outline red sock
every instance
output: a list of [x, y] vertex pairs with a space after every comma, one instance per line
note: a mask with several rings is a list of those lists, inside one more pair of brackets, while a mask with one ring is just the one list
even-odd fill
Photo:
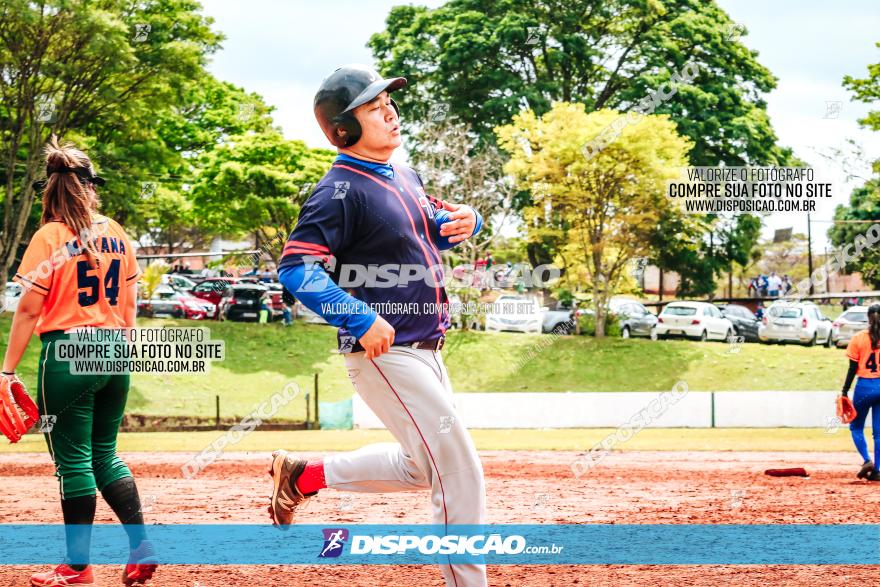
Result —
[[324, 473], [324, 466], [323, 459], [309, 460], [303, 472], [296, 481], [296, 488], [304, 495], [308, 495], [326, 487], [326, 483]]

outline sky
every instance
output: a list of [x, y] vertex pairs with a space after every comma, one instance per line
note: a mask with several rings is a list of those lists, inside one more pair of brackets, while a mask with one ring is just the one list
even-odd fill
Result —
[[[821, 198], [813, 218], [813, 250], [821, 252], [828, 243], [825, 234], [836, 205], [848, 203], [849, 193], [861, 180], [848, 181], [840, 163], [826, 161], [820, 154], [845, 146], [846, 139], [854, 139], [871, 159], [880, 158], [880, 134], [860, 128], [856, 121], [867, 113], [870, 107], [850, 100], [850, 94], [840, 85], [845, 74], [865, 78], [868, 64], [880, 62], [880, 4], [879, 0], [847, 0], [832, 4], [824, 0], [717, 0], [720, 6], [747, 30], [740, 41], [759, 53], [758, 60], [778, 78], [777, 88], [766, 96], [769, 116], [780, 142], [813, 167], [817, 178], [832, 183], [832, 198]], [[304, 140], [311, 147], [330, 147], [312, 115], [312, 97], [324, 77], [345, 63], [372, 63], [372, 55], [366, 45], [371, 35], [384, 29], [384, 19], [391, 7], [405, 2], [384, 0], [336, 0], [316, 3], [299, 0], [203, 0], [204, 12], [215, 19], [214, 27], [226, 36], [222, 50], [215, 54], [209, 69], [219, 78], [258, 93], [276, 109], [273, 116], [287, 138]], [[780, 212], [765, 218], [764, 236], [771, 237], [775, 229], [791, 227], [806, 234], [806, 215]], [[434, 8], [444, 3], [440, 0], [426, 0], [417, 3]], [[405, 161], [405, 151], [395, 157]]]

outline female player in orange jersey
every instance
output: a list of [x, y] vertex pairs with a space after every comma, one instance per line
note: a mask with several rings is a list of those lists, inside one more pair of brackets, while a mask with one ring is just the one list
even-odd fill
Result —
[[116, 440], [129, 389], [129, 374], [88, 375], [71, 372], [72, 362], [56, 360], [56, 348], [76, 335], [72, 332], [83, 327], [128, 328], [135, 326], [136, 284], [141, 274], [130, 242], [120, 224], [98, 213], [99, 199], [95, 187], [103, 184], [85, 153], [68, 145], [60, 145], [54, 137], [45, 149], [47, 179], [36, 186], [42, 189], [42, 224], [30, 241], [14, 279], [26, 289], [14, 317], [1, 376], [15, 379], [15, 371], [34, 332], [40, 336], [42, 345], [38, 371], [38, 404], [46, 441], [57, 470], [67, 542], [67, 560], [52, 571], [32, 575], [32, 586], [94, 585], [89, 556], [91, 533], [98, 489], [125, 527], [132, 552], [122, 578], [125, 585], [142, 584], [154, 574], [156, 560], [152, 545], [146, 539], [138, 491], [129, 469], [116, 453]]

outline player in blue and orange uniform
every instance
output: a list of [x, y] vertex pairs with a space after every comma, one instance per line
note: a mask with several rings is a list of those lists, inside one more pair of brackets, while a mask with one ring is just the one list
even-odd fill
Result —
[[[324, 487], [348, 491], [373, 492], [431, 490], [434, 524], [482, 524], [485, 516], [485, 489], [482, 467], [472, 441], [453, 405], [451, 383], [440, 353], [450, 321], [440, 253], [479, 232], [483, 219], [470, 207], [441, 201], [428, 195], [419, 176], [407, 166], [389, 163], [391, 154], [401, 143], [397, 106], [389, 94], [407, 84], [404, 78], [384, 79], [367, 66], [344, 66], [325, 79], [315, 98], [315, 114], [327, 137], [340, 150], [336, 161], [309, 198], [286, 245], [279, 267], [279, 279], [302, 303], [339, 328], [339, 345], [356, 391], [399, 442], [386, 443], [309, 461], [298, 459], [284, 451], [275, 451], [270, 471], [274, 484], [270, 513], [281, 529], [291, 523], [298, 504]], [[447, 586], [481, 587], [487, 584], [485, 564], [440, 564]]]
[[[854, 377], [858, 376], [852, 401], [857, 414], [850, 424], [851, 434], [855, 445], [864, 462], [857, 476], [874, 481], [880, 481], [880, 470], [875, 468], [875, 463], [880, 462], [880, 304], [872, 304], [867, 311], [869, 326], [867, 330], [857, 333], [851, 340], [847, 347], [847, 356], [849, 360], [849, 368], [841, 395], [846, 398]], [[865, 423], [870, 410], [872, 417], [874, 448], [874, 461], [870, 458], [864, 431]]]

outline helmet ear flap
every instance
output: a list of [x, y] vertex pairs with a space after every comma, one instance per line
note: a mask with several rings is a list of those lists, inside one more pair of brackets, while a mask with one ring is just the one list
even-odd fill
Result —
[[[362, 131], [361, 126], [352, 113], [346, 113], [336, 118], [334, 122], [334, 139], [335, 137], [334, 145], [338, 147], [349, 147], [355, 144], [361, 137]], [[339, 130], [344, 131], [340, 136]]]

